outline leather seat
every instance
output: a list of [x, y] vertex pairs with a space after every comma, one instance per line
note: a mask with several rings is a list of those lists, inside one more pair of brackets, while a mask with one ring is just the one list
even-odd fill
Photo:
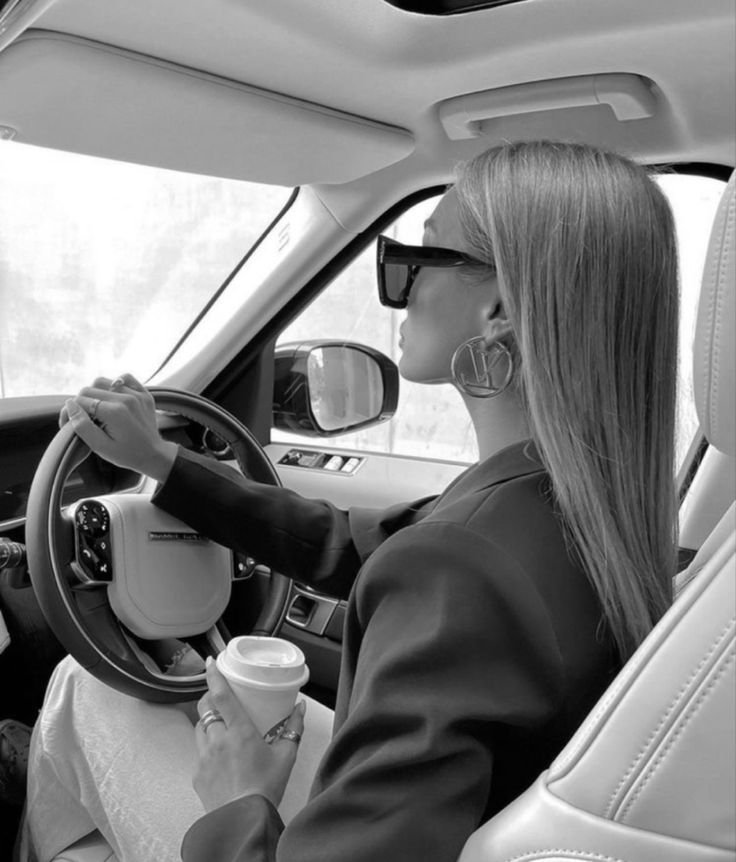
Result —
[[[520, 797], [471, 836], [458, 862], [582, 862], [735, 862], [736, 845], [736, 505], [731, 505], [690, 565], [677, 600], [609, 688], [576, 735], [544, 774]], [[701, 428], [711, 446], [730, 459], [736, 458], [736, 336], [736, 179], [734, 174], [727, 186], [716, 217], [705, 264], [694, 348], [695, 396]]]

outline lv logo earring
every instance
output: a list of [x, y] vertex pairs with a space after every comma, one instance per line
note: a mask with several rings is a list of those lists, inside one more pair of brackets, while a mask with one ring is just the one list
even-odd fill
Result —
[[513, 356], [507, 347], [500, 341], [493, 342], [490, 346], [486, 346], [483, 337], [477, 337], [468, 340], [459, 346], [453, 355], [451, 362], [451, 371], [454, 382], [459, 389], [472, 397], [481, 398], [493, 397], [504, 391], [511, 381], [514, 371], [514, 363]]

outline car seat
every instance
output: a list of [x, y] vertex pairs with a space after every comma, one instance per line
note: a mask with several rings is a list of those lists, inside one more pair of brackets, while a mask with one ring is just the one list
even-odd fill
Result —
[[[551, 765], [526, 792], [469, 837], [458, 862], [692, 862], [735, 862], [736, 850], [736, 505], [732, 503], [676, 585], [679, 597], [605, 693], [578, 732]], [[694, 385], [700, 426], [710, 445], [731, 460], [736, 456], [736, 336], [736, 173], [726, 186], [714, 223], [704, 269], [694, 347]]]
[[[736, 507], [732, 504], [678, 583], [687, 587], [609, 688], [576, 735], [531, 788], [471, 836], [457, 862], [707, 862], [733, 862], [736, 857], [736, 761], [734, 669], [735, 649]], [[705, 263], [694, 352], [696, 399], [701, 427], [710, 444], [730, 458], [736, 457], [735, 360], [736, 280], [736, 173], [726, 187], [716, 218]], [[117, 862], [110, 846], [96, 831], [57, 856], [54, 862]], [[19, 862], [32, 862], [27, 846], [21, 846]]]

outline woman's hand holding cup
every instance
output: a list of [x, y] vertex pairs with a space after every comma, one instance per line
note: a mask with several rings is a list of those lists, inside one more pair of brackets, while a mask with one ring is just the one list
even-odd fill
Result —
[[158, 481], [165, 480], [176, 457], [177, 445], [163, 440], [157, 429], [154, 398], [132, 375], [126, 374], [114, 380], [97, 378], [91, 387], [84, 387], [78, 395], [67, 400], [60, 414], [59, 426], [70, 423], [78, 436], [96, 453], [113, 464], [142, 473]]
[[200, 720], [194, 729], [199, 758], [192, 785], [208, 812], [238, 798], [254, 794], [262, 795], [275, 806], [279, 805], [296, 760], [299, 741], [303, 732], [305, 705], [302, 701], [294, 707], [284, 721], [279, 733], [267, 741], [212, 660], [207, 665], [208, 691], [198, 703]]

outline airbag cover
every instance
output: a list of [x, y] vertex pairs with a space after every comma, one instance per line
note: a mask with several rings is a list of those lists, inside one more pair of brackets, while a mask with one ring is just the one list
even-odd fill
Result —
[[197, 533], [180, 520], [155, 507], [147, 494], [122, 494], [96, 497], [107, 508], [110, 518], [110, 542], [113, 578], [108, 590], [109, 602], [118, 619], [136, 635], [148, 639], [188, 636], [205, 632], [221, 617], [231, 596], [232, 554], [228, 549]]

